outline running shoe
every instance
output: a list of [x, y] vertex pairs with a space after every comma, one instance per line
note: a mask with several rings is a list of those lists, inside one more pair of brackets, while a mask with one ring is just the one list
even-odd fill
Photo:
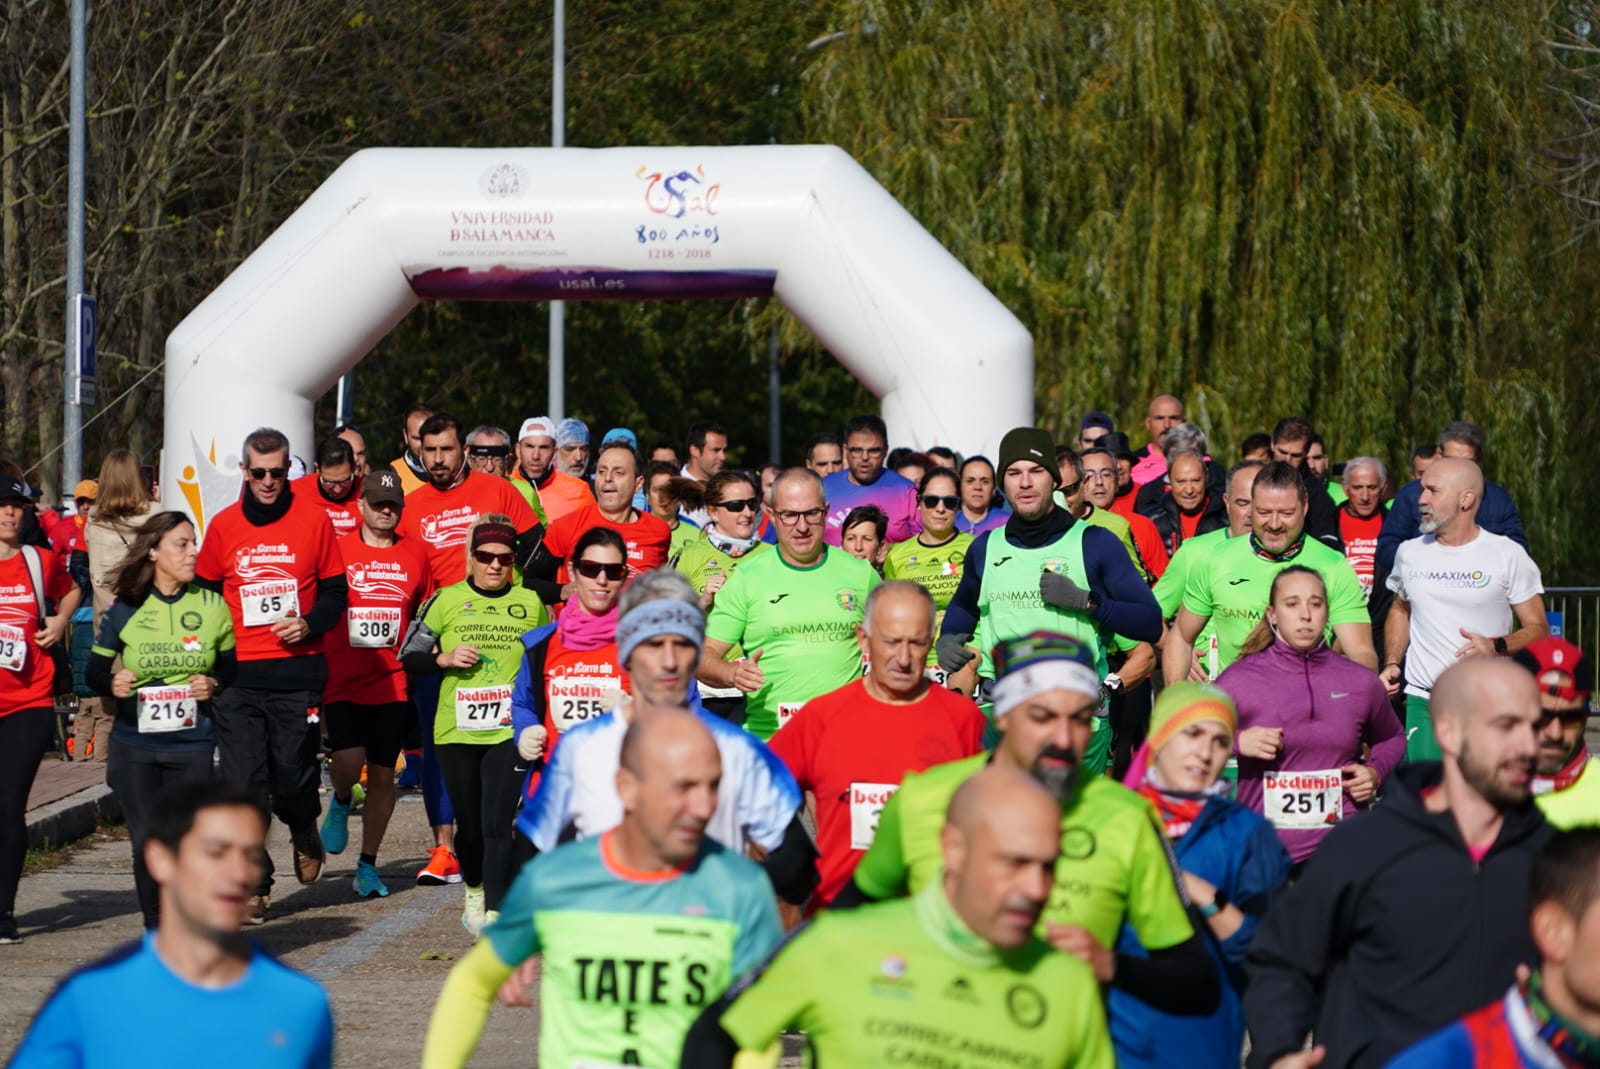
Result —
[[312, 884], [320, 877], [325, 857], [322, 840], [315, 825], [291, 831], [291, 839], [296, 877], [301, 884]]
[[13, 913], [0, 914], [0, 945], [10, 945], [21, 944], [23, 940]]
[[380, 877], [375, 866], [359, 860], [353, 882], [353, 889], [356, 896], [361, 898], [384, 897], [389, 896], [389, 890]]
[[436, 886], [462, 883], [462, 877], [459, 865], [453, 853], [446, 847], [441, 845], [430, 849], [430, 861], [418, 872], [417, 881], [418, 885]]
[[261, 925], [265, 923], [270, 905], [270, 894], [254, 895], [249, 900], [247, 906], [246, 922], [252, 925]]
[[475, 939], [480, 935], [487, 923], [487, 915], [484, 888], [468, 886], [465, 891], [465, 904], [461, 919], [464, 928]]
[[328, 809], [321, 825], [321, 843], [328, 854], [338, 855], [343, 853], [348, 844], [348, 821], [351, 803], [340, 803], [335, 795], [329, 799]]
[[366, 797], [366, 788], [362, 782], [357, 782], [352, 787], [352, 800], [350, 804], [350, 808], [355, 809], [363, 807]]

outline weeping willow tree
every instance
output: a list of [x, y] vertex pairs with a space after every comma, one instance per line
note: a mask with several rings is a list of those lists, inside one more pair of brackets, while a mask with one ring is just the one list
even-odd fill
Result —
[[807, 135], [848, 148], [1033, 330], [1040, 419], [1064, 438], [1084, 410], [1104, 408], [1135, 430], [1148, 398], [1164, 390], [1183, 396], [1219, 455], [1233, 457], [1239, 439], [1293, 413], [1312, 418], [1337, 458], [1369, 452], [1397, 463], [1450, 419], [1472, 418], [1489, 432], [1488, 474], [1514, 493], [1548, 578], [1593, 577], [1600, 554], [1583, 535], [1600, 515], [1593, 493], [1596, 367], [1592, 352], [1597, 258], [1543, 172], [1541, 147], [1562, 134], [1553, 86], [1563, 72], [1545, 44], [1552, 18], [1566, 8], [1532, 0], [1470, 5], [1442, 0], [1080, 0], [1046, 5], [1023, 0], [844, 0], [835, 14], [848, 30], [811, 54], [803, 77]]

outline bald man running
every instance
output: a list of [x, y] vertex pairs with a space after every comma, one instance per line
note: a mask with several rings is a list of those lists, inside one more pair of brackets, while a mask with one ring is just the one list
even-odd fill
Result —
[[[1503, 994], [1520, 966], [1538, 961], [1526, 923], [1530, 866], [1539, 847], [1552, 833], [1531, 797], [1540, 709], [1537, 687], [1528, 670], [1505, 659], [1476, 655], [1446, 669], [1433, 689], [1431, 711], [1444, 761], [1403, 766], [1385, 785], [1383, 805], [1333, 829], [1287, 894], [1275, 900], [1250, 947], [1244, 1007], [1252, 1038], [1249, 1069], [1377, 1069], [1408, 1045]], [[1303, 1049], [1307, 1031], [1314, 1032], [1315, 1048]]]
[[1440, 457], [1423, 474], [1419, 505], [1422, 534], [1401, 544], [1386, 584], [1394, 594], [1384, 627], [1385, 655], [1381, 675], [1392, 696], [1404, 686], [1408, 760], [1437, 760], [1442, 756], [1431, 726], [1428, 701], [1435, 681], [1451, 664], [1470, 656], [1506, 656], [1549, 634], [1540, 570], [1520, 544], [1476, 524], [1485, 484], [1479, 466], [1468, 458]]
[[1053, 797], [1021, 769], [996, 764], [968, 778], [952, 797], [939, 839], [945, 867], [916, 897], [821, 915], [756, 974], [708, 1008], [690, 1032], [680, 1064], [699, 1067], [731, 1067], [740, 1052], [773, 1051], [781, 1030], [797, 1028], [806, 1032], [817, 1065], [958, 1064], [969, 1066], [1110, 1067], [1114, 1060], [1093, 970], [1072, 955], [1055, 952], [1032, 933], [1051, 895], [1060, 836], [1059, 811]]
[[508, 891], [499, 917], [451, 973], [433, 1013], [423, 1057], [424, 1069], [465, 1066], [478, 1043], [497, 989], [526, 959], [541, 954], [539, 1064], [674, 1066], [687, 1030], [701, 1009], [774, 949], [782, 935], [769, 881], [758, 865], [708, 839], [705, 832], [715, 810], [722, 767], [718, 748], [706, 726], [688, 712], [664, 711], [630, 724], [623, 739], [616, 781], [624, 812], [621, 824], [602, 835], [564, 845], [529, 862]]

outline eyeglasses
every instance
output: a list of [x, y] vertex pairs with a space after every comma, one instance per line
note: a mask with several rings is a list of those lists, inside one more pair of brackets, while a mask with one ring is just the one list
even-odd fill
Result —
[[515, 561], [514, 553], [493, 553], [477, 549], [473, 554], [474, 559], [478, 564], [486, 565], [497, 563], [502, 567], [511, 567]]
[[748, 510], [753, 511], [760, 507], [760, 502], [758, 498], [748, 498], [746, 499], [729, 500], [718, 503], [712, 506], [736, 513], [740, 513]]
[[823, 507], [809, 510], [799, 511], [788, 510], [778, 511], [772, 513], [779, 523], [785, 526], [796, 526], [802, 518], [810, 525], [815, 525], [821, 523], [827, 513]]
[[960, 505], [960, 499], [956, 496], [925, 494], [920, 497], [921, 506], [930, 510], [941, 507], [947, 510], [954, 510]]
[[288, 469], [284, 467], [261, 468], [255, 467], [247, 469], [251, 479], [259, 481], [269, 477], [275, 480], [281, 480], [286, 476]]
[[1102, 481], [1116, 479], [1116, 471], [1108, 469], [1106, 470], [1090, 471], [1086, 471], [1084, 478], [1089, 481]]
[[597, 579], [603, 575], [609, 580], [619, 582], [626, 578], [628, 574], [628, 566], [623, 563], [608, 563], [587, 559], [576, 561], [574, 566], [579, 575], [588, 579]]
[[1083, 484], [1083, 480], [1082, 479], [1071, 484], [1063, 485], [1060, 489], [1060, 493], [1065, 497], [1070, 497], [1079, 491]]
[[[331, 480], [318, 476], [319, 482], [322, 487], [330, 489], [347, 488], [353, 485], [355, 481], [354, 475], [343, 479], [335, 480]], [[264, 473], [266, 469], [262, 469]]]

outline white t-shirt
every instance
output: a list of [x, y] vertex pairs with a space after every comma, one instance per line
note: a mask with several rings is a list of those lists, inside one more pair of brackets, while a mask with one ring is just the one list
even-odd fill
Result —
[[1513, 540], [1480, 528], [1475, 539], [1461, 546], [1439, 545], [1432, 533], [1411, 539], [1399, 546], [1386, 586], [1410, 605], [1410, 641], [1406, 656], [1406, 693], [1426, 698], [1440, 673], [1456, 662], [1455, 652], [1468, 640], [1459, 632], [1463, 629], [1491, 638], [1507, 635], [1516, 628], [1513, 606], [1543, 593], [1540, 570], [1522, 547]]

